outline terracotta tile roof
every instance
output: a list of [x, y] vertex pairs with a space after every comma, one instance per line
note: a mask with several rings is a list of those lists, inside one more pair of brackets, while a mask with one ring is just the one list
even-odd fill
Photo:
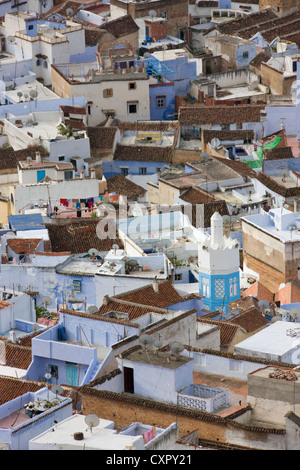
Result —
[[280, 302], [280, 304], [283, 304], [296, 303], [300, 302], [300, 284], [299, 280], [296, 279], [287, 283], [285, 286], [278, 290], [278, 291], [275, 295], [275, 302]]
[[87, 134], [89, 138], [91, 148], [106, 149], [110, 149], [112, 150], [117, 130], [117, 127], [87, 127]]
[[105, 240], [101, 240], [98, 236], [96, 230], [99, 219], [84, 220], [82, 219], [74, 219], [61, 222], [60, 218], [60, 222], [48, 224], [46, 224], [53, 252], [70, 252], [73, 254], [86, 253], [91, 248], [95, 248], [100, 251], [109, 251], [114, 243], [117, 243], [120, 247], [124, 246], [117, 236], [115, 240], [107, 238]]
[[226, 165], [238, 173], [242, 176], [247, 176], [251, 178], [256, 176], [257, 174], [254, 170], [250, 168], [247, 164], [241, 161], [233, 160], [225, 158], [217, 157], [212, 157], [220, 161], [225, 165]]
[[8, 247], [17, 254], [30, 254], [34, 253], [39, 244], [41, 243], [42, 239], [35, 239], [31, 238], [31, 239], [12, 238], [7, 240], [7, 247]]
[[[264, 22], [238, 31], [238, 35], [244, 38], [249, 39], [259, 31], [265, 40], [269, 42], [278, 37], [282, 40], [284, 39], [288, 39], [293, 36], [299, 38], [300, 11], [295, 11], [281, 15], [277, 18], [274, 18]], [[298, 44], [298, 40], [294, 42]]]
[[260, 300], [264, 299], [268, 301], [268, 302], [272, 302], [273, 300], [273, 293], [265, 286], [259, 281], [256, 281], [247, 289], [241, 294], [242, 298], [244, 298], [253, 295], [256, 299]]
[[266, 52], [262, 51], [263, 52], [259, 52], [250, 62], [249, 65], [256, 68], [260, 68], [262, 62], [266, 62], [270, 59], [271, 55]]
[[266, 160], [275, 160], [289, 158], [294, 158], [293, 152], [291, 147], [276, 147], [272, 149], [264, 149], [263, 152], [263, 158]]
[[232, 318], [231, 318], [230, 322], [240, 326], [245, 329], [249, 333], [253, 333], [258, 330], [264, 328], [269, 322], [262, 314], [258, 309], [254, 308], [251, 309], [238, 314]]
[[84, 28], [85, 32], [85, 40], [86, 46], [94, 46], [98, 45], [98, 43], [103, 35], [105, 35], [105, 30], [98, 28], [88, 28], [86, 27]]
[[0, 303], [0, 310], [4, 309], [11, 306], [11, 304], [5, 301], [1, 300]]
[[152, 284], [138, 288], [134, 290], [127, 292], [115, 296], [113, 298], [143, 305], [153, 306], [161, 308], [165, 308], [169, 306], [183, 301], [184, 299], [177, 291], [169, 281], [162, 281], [157, 283], [158, 288], [158, 292], [155, 292]]
[[196, 186], [191, 186], [191, 187], [181, 193], [180, 198], [184, 201], [190, 204], [201, 204], [209, 202], [214, 202], [215, 198], [211, 194], [204, 190]]
[[0, 406], [7, 402], [27, 393], [28, 392], [35, 392], [45, 387], [45, 383], [40, 382], [14, 378], [12, 377], [0, 376]]
[[69, 8], [73, 9], [74, 15], [81, 9], [79, 3], [69, 0], [66, 1], [61, 2], [57, 5], [54, 5], [51, 9], [47, 11], [46, 15], [43, 15], [46, 17], [50, 15], [55, 13], [62, 16], [63, 17], [67, 18], [68, 16], [66, 11]]
[[135, 198], [139, 196], [143, 196], [146, 192], [144, 188], [131, 181], [122, 175], [118, 174], [107, 179], [107, 188], [106, 192], [109, 193], [115, 192], [118, 194], [125, 196], [130, 199]]
[[109, 312], [120, 312], [128, 314], [128, 320], [131, 322], [137, 318], [145, 314], [150, 312], [154, 312], [162, 314], [167, 314], [169, 310], [159, 308], [155, 306], [147, 305], [141, 305], [134, 303], [111, 299], [107, 305], [102, 305], [97, 313], [98, 315], [102, 315]]
[[220, 344], [221, 348], [227, 349], [230, 346], [234, 339], [238, 331], [241, 327], [237, 325], [227, 322], [220, 320], [214, 320], [207, 317], [197, 317], [197, 321], [200, 322], [206, 323], [218, 326], [220, 329]]
[[60, 107], [63, 112], [65, 116], [69, 116], [69, 114], [74, 114], [85, 115], [86, 113], [86, 108], [81, 106], [76, 106], [60, 105]]
[[180, 125], [189, 125], [218, 124], [222, 125], [225, 124], [259, 122], [261, 121], [261, 112], [265, 107], [262, 105], [244, 105], [228, 106], [218, 105], [216, 106], [204, 106], [184, 107], [180, 107], [178, 119]]
[[19, 162], [27, 159], [27, 157], [31, 157], [32, 159], [36, 159], [36, 152], [39, 151], [42, 156], [47, 154], [45, 152], [41, 151], [40, 147], [34, 146], [19, 150], [15, 150], [11, 147], [5, 148], [1, 148], [0, 153], [0, 170], [4, 170], [13, 169], [17, 172], [17, 166]]
[[140, 29], [139, 28], [133, 19], [131, 15], [125, 15], [118, 18], [101, 24], [101, 28], [104, 29], [111, 34], [117, 38], [120, 37], [136, 32]]
[[238, 35], [247, 29], [254, 26], [259, 28], [262, 24], [266, 22], [280, 17], [279, 13], [278, 13], [272, 8], [266, 8], [268, 9], [261, 10], [257, 12], [250, 13], [250, 14], [240, 18], [224, 22], [216, 26], [217, 30], [222, 34], [230, 34], [228, 35], [234, 34]]
[[154, 147], [138, 145], [128, 146], [118, 144], [115, 151], [114, 156], [114, 160], [139, 161], [144, 161], [171, 162], [172, 158], [173, 150], [169, 147]]
[[286, 198], [295, 196], [300, 195], [300, 187], [290, 187], [288, 188], [278, 183], [268, 175], [262, 171], [256, 175], [256, 179], [259, 181], [272, 191]]

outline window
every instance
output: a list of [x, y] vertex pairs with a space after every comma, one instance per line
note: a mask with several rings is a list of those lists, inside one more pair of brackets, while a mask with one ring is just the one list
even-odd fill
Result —
[[209, 97], [213, 97], [214, 95], [214, 85], [208, 85], [208, 95]]
[[128, 89], [131, 90], [136, 89], [136, 82], [130, 82], [128, 85]]
[[103, 92], [103, 97], [105, 98], [112, 97], [113, 95], [113, 89], [109, 88], [110, 89], [104, 89]]
[[37, 59], [36, 62], [36, 66], [40, 66], [41, 64], [41, 63], [40, 59]]
[[65, 157], [63, 156], [59, 156], [58, 159], [60, 161], [64, 161]]
[[43, 61], [45, 62], [43, 64], [44, 68], [48, 68], [48, 64], [47, 61]]
[[293, 64], [293, 72], [297, 72], [297, 61], [294, 61]]
[[168, 17], [168, 12], [166, 11], [162, 11], [160, 15], [161, 17], [167, 19]]
[[28, 28], [28, 30], [33, 30], [33, 25], [29, 25]]
[[64, 172], [64, 176], [65, 180], [68, 180], [73, 179], [73, 171], [71, 170], [65, 170]]
[[156, 107], [159, 108], [165, 108], [165, 96], [157, 96], [156, 99]]
[[128, 102], [127, 104], [128, 114], [132, 114], [137, 113], [137, 103], [135, 102]]
[[182, 274], [175, 274], [174, 279], [176, 280], [174, 281], [178, 281], [182, 280]]
[[88, 115], [92, 114], [91, 113], [91, 105], [88, 105], [87, 107]]
[[243, 59], [247, 59], [249, 56], [249, 55], [248, 51], [244, 51], [246, 52], [243, 52]]
[[147, 173], [147, 168], [145, 167], [141, 167], [139, 170], [139, 174], [142, 175], [146, 175]]
[[127, 176], [128, 174], [128, 167], [122, 167], [121, 169], [120, 167], [121, 173], [122, 176]]

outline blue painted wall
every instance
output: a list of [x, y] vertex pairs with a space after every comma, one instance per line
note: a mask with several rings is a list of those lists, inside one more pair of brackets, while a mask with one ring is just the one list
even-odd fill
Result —
[[[229, 303], [239, 299], [240, 297], [240, 290], [239, 272], [234, 273], [225, 275], [211, 275], [204, 273], [199, 273], [199, 294], [203, 296], [203, 307], [211, 311], [215, 311], [221, 309], [223, 309], [226, 314], [229, 310]], [[231, 291], [230, 287], [231, 285], [231, 280], [235, 280], [236, 286], [235, 291]], [[222, 283], [224, 282], [224, 289], [218, 289], [218, 281]], [[204, 290], [203, 285], [203, 279], [209, 289], [208, 293]]]
[[[171, 83], [166, 83], [159, 84], [149, 86], [150, 104], [150, 120], [173, 120], [175, 111], [175, 85], [172, 81]], [[159, 107], [157, 97], [163, 97], [164, 101], [164, 107]]]
[[166, 164], [166, 162], [141, 161], [137, 162], [138, 161], [116, 160], [104, 162], [103, 161], [102, 165], [104, 176], [107, 178], [115, 175], [121, 173], [122, 175], [122, 171], [121, 167], [128, 167], [128, 174], [137, 175], [141, 175], [141, 168], [146, 168], [146, 174], [155, 174], [157, 169], [164, 167]]

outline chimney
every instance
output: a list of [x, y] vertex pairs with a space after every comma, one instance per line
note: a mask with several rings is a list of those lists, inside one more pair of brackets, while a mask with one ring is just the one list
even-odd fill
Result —
[[110, 300], [109, 296], [107, 295], [105, 295], [102, 302], [104, 306], [105, 305], [109, 305], [108, 304]]
[[41, 162], [41, 156], [40, 152], [36, 152], [36, 160], [37, 162]]
[[81, 170], [80, 174], [80, 178], [84, 178], [84, 170]]
[[95, 168], [91, 168], [91, 173], [90, 177], [92, 178], [96, 178], [96, 175]]

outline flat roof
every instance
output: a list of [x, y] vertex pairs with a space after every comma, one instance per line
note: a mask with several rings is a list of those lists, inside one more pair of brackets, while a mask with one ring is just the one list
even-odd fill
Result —
[[139, 350], [127, 353], [124, 359], [134, 362], [140, 363], [171, 369], [176, 369], [184, 365], [193, 360], [194, 359], [181, 355], [179, 355], [176, 357], [169, 353], [159, 351], [157, 355], [155, 349], [139, 349]]
[[279, 356], [283, 355], [300, 345], [300, 337], [295, 337], [287, 335], [287, 331], [291, 329], [300, 329], [300, 323], [281, 321], [277, 321], [255, 334], [234, 346], [237, 350], [241, 349], [251, 351], [255, 353], [259, 356], [261, 354], [269, 354]]

